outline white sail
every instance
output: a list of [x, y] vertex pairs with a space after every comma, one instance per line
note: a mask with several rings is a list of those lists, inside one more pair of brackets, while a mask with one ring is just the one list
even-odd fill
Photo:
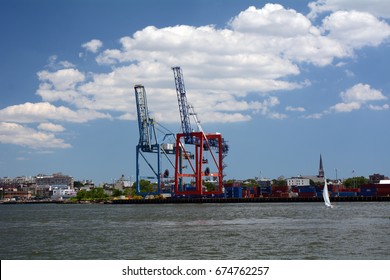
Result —
[[331, 207], [333, 207], [331, 203], [330, 202], [329, 194], [327, 184], [326, 178], [324, 178], [324, 180], [325, 184], [324, 182], [323, 196], [324, 202], [326, 206], [327, 207], [333, 208]]

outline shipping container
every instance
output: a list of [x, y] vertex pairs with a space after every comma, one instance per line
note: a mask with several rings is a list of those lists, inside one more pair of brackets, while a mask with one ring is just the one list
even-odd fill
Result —
[[186, 184], [184, 185], [185, 191], [196, 191], [196, 186], [193, 186], [189, 184]]
[[355, 192], [349, 192], [343, 191], [345, 192], [339, 192], [337, 195], [340, 197], [354, 197], [358, 194]]
[[316, 193], [316, 191], [315, 187], [311, 186], [302, 186], [304, 187], [299, 187], [299, 193]]
[[280, 193], [280, 197], [283, 198], [290, 198], [290, 193], [288, 192], [282, 192], [284, 193]]
[[225, 191], [227, 199], [228, 198], [242, 198], [242, 187], [225, 187]]
[[390, 195], [390, 188], [387, 187], [383, 188], [378, 186], [376, 189], [377, 191], [377, 195], [380, 196], [386, 196]]
[[313, 198], [317, 196], [317, 193], [315, 192], [299, 192], [298, 195], [298, 197], [303, 198]]
[[360, 188], [347, 188], [349, 189], [344, 189], [338, 191], [340, 192], [360, 192]]
[[298, 193], [299, 191], [299, 187], [293, 186], [292, 188], [291, 186], [291, 191], [294, 193]]
[[279, 192], [287, 192], [289, 191], [289, 187], [287, 186], [272, 186], [272, 193]]
[[370, 186], [371, 185], [365, 185], [367, 186], [363, 186], [360, 188], [360, 192], [359, 195], [362, 196], [376, 196], [377, 194], [377, 190], [375, 186], [374, 185]]

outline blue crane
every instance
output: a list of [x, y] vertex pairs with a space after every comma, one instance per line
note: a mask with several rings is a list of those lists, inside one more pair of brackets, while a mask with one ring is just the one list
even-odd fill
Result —
[[149, 117], [148, 107], [147, 102], [146, 93], [145, 89], [143, 85], [137, 85], [133, 88], [135, 89], [135, 93], [137, 112], [138, 117], [139, 133], [140, 138], [138, 144], [139, 148], [144, 152], [157, 152], [158, 148], [156, 133], [153, 119]]
[[[157, 123], [149, 115], [145, 87], [142, 85], [137, 85], [134, 87], [135, 91], [135, 95], [139, 129], [139, 139], [138, 144], [136, 147], [136, 188], [137, 194], [148, 195], [145, 193], [141, 193], [140, 186], [140, 156], [143, 158], [147, 165], [153, 173], [155, 177], [150, 177], [150, 179], [157, 179], [157, 191], [148, 194], [161, 194], [161, 179], [168, 176], [169, 173], [167, 169], [162, 175], [161, 170], [161, 153], [166, 156], [173, 167], [173, 163], [168, 158], [168, 154], [175, 154], [174, 144], [161, 143], [170, 135], [174, 135], [172, 133], [166, 134], [162, 140], [157, 139], [156, 127]], [[154, 165], [150, 163], [148, 159], [143, 153], [155, 153], [157, 156], [157, 161]]]

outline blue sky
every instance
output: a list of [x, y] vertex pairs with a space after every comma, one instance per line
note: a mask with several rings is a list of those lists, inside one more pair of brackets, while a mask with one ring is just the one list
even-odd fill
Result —
[[227, 159], [226, 178], [244, 179], [259, 176], [270, 178], [317, 174], [319, 155], [323, 156], [326, 177], [334, 178], [337, 169], [339, 179], [380, 173], [390, 177], [390, 104], [390, 6], [386, 0], [358, 0], [282, 1], [235, 1], [231, 0], [201, 1], [168, 1], [146, 0], [139, 1], [71, 0], [0, 0], [0, 177], [33, 176], [39, 173], [61, 172], [73, 176], [78, 180], [89, 179], [97, 182], [109, 182], [123, 174], [128, 178], [135, 175], [135, 147], [138, 141], [138, 130], [133, 86], [140, 83], [146, 87], [150, 112], [158, 122], [175, 132], [180, 130], [179, 112], [171, 67], [179, 65], [183, 70], [189, 103], [193, 104], [205, 132], [221, 132], [231, 147]]

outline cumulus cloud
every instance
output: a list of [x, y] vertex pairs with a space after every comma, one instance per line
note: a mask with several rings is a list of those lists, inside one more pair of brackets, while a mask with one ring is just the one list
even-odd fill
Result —
[[304, 112], [307, 110], [303, 107], [298, 107], [288, 106], [284, 109], [287, 111], [296, 112]]
[[48, 68], [56, 70], [56, 69], [67, 68], [74, 68], [75, 66], [74, 64], [66, 60], [60, 61], [58, 61], [58, 57], [57, 55], [53, 55], [48, 58], [49, 63], [45, 66]]
[[383, 95], [381, 91], [374, 89], [372, 89], [370, 85], [366, 84], [358, 83], [360, 84], [355, 85], [349, 89], [344, 92], [343, 91], [340, 95], [341, 97], [344, 102], [353, 102], [364, 103], [370, 101], [382, 100], [386, 100], [388, 98], [387, 97]]
[[357, 110], [361, 108], [361, 103], [355, 102], [352, 102], [348, 103], [339, 103], [333, 106], [331, 106], [329, 110], [332, 111], [339, 113], [342, 112], [350, 112], [354, 110]]
[[76, 69], [62, 69], [54, 72], [42, 71], [38, 72], [38, 76], [39, 80], [44, 82], [46, 81], [50, 82], [51, 86], [57, 90], [63, 90], [74, 89], [77, 83], [79, 83], [85, 80], [85, 75], [78, 70]]
[[321, 113], [316, 113], [308, 115], [303, 116], [303, 118], [308, 119], [320, 119], [326, 115], [334, 113], [348, 113], [365, 108], [376, 111], [380, 111], [389, 109], [389, 104], [377, 105], [371, 103], [383, 101], [388, 99], [381, 91], [373, 88], [367, 84], [358, 83], [350, 88], [340, 93], [341, 102], [334, 105], [325, 110]]
[[314, 18], [320, 14], [326, 12], [331, 12], [341, 10], [353, 10], [367, 12], [376, 16], [386, 18], [390, 18], [390, 7], [387, 0], [320, 0], [309, 3], [308, 7], [309, 6], [311, 10], [309, 14], [309, 18]]
[[306, 35], [311, 32], [318, 33], [318, 32], [312, 25], [308, 18], [292, 9], [285, 9], [281, 4], [267, 4], [261, 9], [257, 9], [256, 7], [252, 6], [235, 17], [230, 22], [230, 26], [235, 30], [241, 32], [251, 32], [257, 35], [262, 35], [274, 37], [276, 36], [287, 37], [302, 35]]
[[52, 133], [37, 131], [33, 129], [16, 123], [6, 122], [0, 122], [0, 142], [4, 144], [12, 144], [24, 146], [36, 149], [65, 148], [69, 148], [72, 146], [61, 139], [58, 138]]
[[324, 19], [322, 27], [322, 31], [328, 34], [327, 36], [337, 42], [341, 43], [348, 52], [353, 52], [353, 50], [365, 46], [376, 46], [382, 43], [385, 38], [389, 37], [390, 33], [390, 26], [384, 21], [380, 21], [374, 16], [366, 12], [350, 11], [338, 11], [333, 13]]
[[[366, 13], [354, 11], [335, 12], [327, 16], [320, 26], [315, 26], [308, 17], [292, 9], [287, 9], [278, 4], [266, 4], [263, 8], [250, 7], [232, 18], [226, 28], [218, 28], [212, 25], [198, 26], [179, 25], [160, 28], [149, 26], [131, 35], [120, 38], [118, 48], [100, 50], [102, 42], [96, 39], [83, 44], [84, 49], [97, 53], [96, 61], [100, 64], [112, 65], [112, 71], [107, 73], [99, 72], [85, 74], [74, 68], [69, 68], [51, 72], [43, 71], [37, 73], [41, 83], [37, 92], [46, 102], [64, 101], [81, 109], [118, 112], [118, 119], [134, 119], [134, 102], [132, 84], [144, 83], [148, 92], [149, 105], [155, 116], [164, 122], [178, 122], [178, 112], [172, 110], [176, 103], [172, 72], [169, 68], [179, 65], [183, 67], [189, 102], [193, 104], [203, 122], [224, 122], [232, 120], [241, 121], [251, 119], [251, 115], [259, 112], [268, 117], [281, 118], [265, 104], [270, 93], [297, 89], [309, 86], [311, 81], [293, 81], [287, 78], [300, 75], [300, 63], [308, 63], [317, 66], [325, 66], [331, 64], [335, 58], [348, 58], [352, 56], [355, 49], [364, 46], [376, 46], [388, 38], [390, 27], [373, 16]], [[258, 93], [258, 99], [248, 102], [245, 97], [250, 93]], [[286, 111], [294, 111], [291, 107]], [[226, 118], [230, 114], [235, 117]]]
[[39, 123], [38, 129], [47, 131], [56, 132], [61, 132], [65, 131], [65, 128], [61, 125], [50, 123], [41, 123], [40, 125]]
[[372, 110], [378, 111], [387, 110], [390, 108], [389, 104], [385, 104], [381, 106], [379, 105], [371, 105], [370, 103], [369, 108]]
[[90, 41], [83, 44], [82, 43], [82, 47], [86, 49], [86, 50], [91, 52], [94, 53], [98, 52], [98, 50], [102, 47], [103, 43], [99, 40], [98, 39], [94, 39]]
[[[357, 49], [368, 46], [377, 46], [390, 38], [390, 25], [363, 10], [338, 9], [342, 3], [336, 0], [321, 0], [310, 4], [312, 11], [311, 16], [319, 16], [324, 10], [328, 12], [322, 21], [314, 21], [308, 16], [278, 4], [267, 4], [261, 8], [251, 7], [232, 17], [226, 27], [218, 28], [213, 25], [197, 26], [181, 25], [162, 27], [147, 26], [131, 35], [119, 38], [119, 45], [110, 49], [102, 49], [103, 43], [98, 38], [82, 44], [83, 49], [96, 55], [96, 61], [104, 70], [94, 68], [94, 72], [81, 71], [68, 61], [58, 61], [58, 56], [52, 56], [46, 68], [37, 74], [40, 83], [36, 93], [43, 101], [10, 106], [0, 110], [0, 121], [9, 124], [19, 123], [19, 129], [31, 129], [20, 124], [38, 123], [38, 135], [51, 135], [63, 131], [65, 127], [53, 123], [74, 122], [80, 123], [103, 118], [107, 119], [134, 120], [136, 115], [133, 85], [141, 83], [146, 86], [150, 110], [159, 122], [179, 122], [176, 95], [171, 67], [180, 65], [183, 69], [189, 102], [193, 104], [202, 122], [238, 122], [247, 121], [258, 115], [275, 119], [284, 119], [288, 115], [278, 112], [280, 102], [277, 93], [281, 91], [289, 91], [310, 86], [310, 81], [300, 79], [302, 66], [308, 64], [319, 67], [330, 65], [336, 60], [339, 66], [352, 57]], [[370, 103], [383, 100], [384, 95], [366, 85], [359, 84], [341, 94], [341, 102], [331, 107], [328, 112], [350, 112], [366, 105], [373, 110], [385, 110], [389, 106]], [[284, 112], [304, 112], [305, 108], [286, 106]], [[311, 118], [321, 118], [324, 113], [310, 115]]]
[[[340, 93], [340, 96], [343, 102], [337, 104], [329, 108], [329, 112], [350, 112], [354, 110], [359, 110], [363, 104], [374, 101], [386, 100], [387, 98], [381, 91], [371, 88], [371, 85], [359, 83], [350, 88], [345, 91]], [[381, 106], [369, 104], [368, 107], [373, 110], [382, 110], [387, 108], [388, 104]]]
[[66, 107], [62, 106], [57, 107], [47, 102], [35, 103], [28, 102], [23, 104], [10, 106], [0, 110], [0, 121], [23, 123], [27, 123], [44, 122], [50, 120], [55, 120], [59, 121], [68, 122], [81, 123], [96, 119], [103, 118], [110, 118], [110, 115], [94, 111], [83, 109], [77, 110], [79, 111], [74, 111]]

